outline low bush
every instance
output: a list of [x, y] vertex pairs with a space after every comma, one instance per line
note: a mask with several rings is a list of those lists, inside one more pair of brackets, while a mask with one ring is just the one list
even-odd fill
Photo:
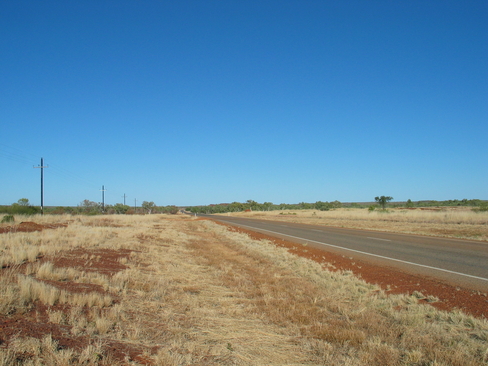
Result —
[[488, 211], [488, 202], [485, 202], [481, 203], [478, 207], [473, 209], [474, 212], [484, 212]]
[[7, 223], [14, 222], [15, 220], [13, 215], [6, 215], [2, 218], [1, 223]]
[[1, 206], [0, 208], [0, 212], [2, 212], [11, 215], [32, 215], [40, 213], [40, 208], [35, 206], [25, 206], [15, 203], [9, 206]]

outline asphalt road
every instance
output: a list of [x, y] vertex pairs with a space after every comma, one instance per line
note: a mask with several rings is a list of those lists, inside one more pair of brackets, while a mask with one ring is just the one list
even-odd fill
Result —
[[336, 228], [284, 222], [243, 218], [215, 215], [199, 215], [230, 224], [302, 244], [307, 243], [307, 245], [361, 260], [377, 265], [393, 267], [409, 273], [417, 274], [462, 287], [484, 292], [488, 292], [488, 243], [475, 241], [380, 232], [363, 230]]

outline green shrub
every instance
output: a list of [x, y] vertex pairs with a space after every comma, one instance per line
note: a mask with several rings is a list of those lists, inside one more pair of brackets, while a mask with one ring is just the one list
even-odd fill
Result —
[[481, 203], [480, 203], [478, 207], [473, 209], [473, 211], [478, 212], [484, 212], [488, 211], [488, 202], [483, 202]]
[[37, 214], [41, 211], [38, 207], [32, 206], [23, 206], [16, 203], [15, 203], [8, 207], [7, 209], [7, 213], [11, 215], [33, 215]]
[[161, 212], [167, 214], [173, 214], [173, 215], [178, 213], [179, 211], [178, 207], [177, 207], [173, 205], [168, 205], [170, 206], [167, 206], [160, 208]]
[[375, 210], [375, 206], [371, 205], [368, 207], [368, 211], [371, 212]]
[[131, 208], [130, 206], [119, 203], [118, 203], [113, 206], [113, 208], [114, 212], [118, 214], [126, 214]]
[[15, 220], [13, 215], [5, 215], [1, 221], [1, 223], [7, 223], [14, 222]]
[[321, 211], [326, 211], [330, 210], [330, 209], [332, 205], [328, 202], [317, 201], [315, 204], [315, 208]]

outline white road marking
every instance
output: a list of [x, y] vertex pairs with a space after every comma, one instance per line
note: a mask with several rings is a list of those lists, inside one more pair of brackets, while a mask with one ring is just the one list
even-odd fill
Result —
[[444, 272], [458, 275], [472, 278], [485, 281], [488, 281], [488, 278], [485, 278], [444, 269], [430, 266], [416, 263], [402, 260], [384, 256], [379, 255], [365, 252], [353, 249], [346, 248], [322, 242], [306, 239], [273, 231], [257, 228], [250, 226], [238, 224], [239, 226], [248, 227], [246, 228], [256, 229], [280, 235], [286, 236], [292, 238], [303, 240], [310, 242], [314, 242], [323, 245], [354, 252], [379, 258], [385, 259], [402, 263], [421, 267], [435, 270]]
[[369, 237], [366, 238], [371, 239], [378, 240], [391, 242], [391, 240], [379, 238]]

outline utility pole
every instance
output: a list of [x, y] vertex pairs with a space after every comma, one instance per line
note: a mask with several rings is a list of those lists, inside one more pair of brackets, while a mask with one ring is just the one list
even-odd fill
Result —
[[123, 196], [124, 200], [124, 207], [126, 204], [126, 196], [125, 192]]
[[104, 189], [104, 185], [102, 185], [102, 190], [101, 188], [102, 196], [102, 212], [104, 212], [104, 193], [106, 190]]
[[137, 200], [135, 198], [134, 200], [134, 209], [136, 214], [137, 212], [137, 205], [136, 204]]
[[49, 167], [43, 165], [43, 159], [41, 156], [41, 161], [39, 166], [33, 168], [40, 168], [41, 174], [41, 215], [43, 215], [43, 210], [44, 206], [43, 199], [43, 169]]

